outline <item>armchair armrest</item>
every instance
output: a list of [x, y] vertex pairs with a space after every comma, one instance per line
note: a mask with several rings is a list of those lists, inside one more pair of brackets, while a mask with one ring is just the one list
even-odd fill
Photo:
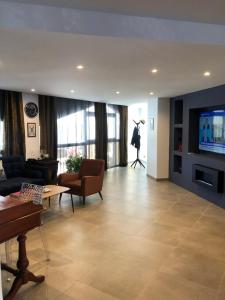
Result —
[[83, 175], [81, 184], [82, 190], [82, 194], [86, 196], [96, 193], [101, 191], [101, 180], [100, 176], [84, 176]]
[[62, 185], [62, 187], [65, 183], [65, 186], [67, 182], [70, 181], [79, 179], [79, 173], [63, 173], [59, 175], [57, 179], [57, 181], [58, 185]]

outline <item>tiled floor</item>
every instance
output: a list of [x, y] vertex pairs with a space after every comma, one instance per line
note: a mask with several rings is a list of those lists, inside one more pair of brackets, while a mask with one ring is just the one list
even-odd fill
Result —
[[[47, 263], [38, 230], [31, 232], [28, 237], [28, 253], [30, 261], [30, 268], [36, 274], [40, 273], [46, 276], [45, 282], [39, 285], [29, 284], [23, 287], [15, 299], [22, 300], [50, 299], [59, 300], [133, 300], [218, 300], [225, 299], [225, 211], [187, 191], [169, 182], [157, 182], [146, 176], [144, 169], [119, 168], [108, 170], [105, 179], [103, 193], [104, 201], [100, 200], [99, 196], [95, 195], [89, 198], [84, 208], [76, 197], [76, 212], [72, 214], [69, 197], [65, 195], [61, 209], [56, 199], [52, 201], [52, 208], [45, 213], [43, 230], [48, 241], [51, 260]], [[14, 252], [13, 259], [17, 258]]]

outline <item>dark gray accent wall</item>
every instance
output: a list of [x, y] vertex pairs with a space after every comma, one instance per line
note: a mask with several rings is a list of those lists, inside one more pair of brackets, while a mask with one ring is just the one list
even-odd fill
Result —
[[[192, 182], [192, 168], [193, 164], [198, 164], [217, 169], [225, 172], [225, 155], [217, 155], [206, 153], [195, 153], [189, 152], [190, 148], [189, 141], [189, 125], [189, 113], [191, 109], [203, 109], [207, 107], [221, 106], [225, 106], [225, 84], [220, 86], [208, 89], [179, 96], [180, 97], [171, 98], [171, 125], [170, 148], [170, 177], [171, 181], [208, 200], [224, 208], [225, 208], [225, 184], [223, 193], [217, 193], [206, 188], [196, 183]], [[182, 131], [183, 129], [182, 138], [182, 154], [180, 154], [182, 159], [182, 173], [174, 172], [173, 164], [174, 158], [174, 108], [176, 100], [183, 100], [183, 120]], [[198, 128], [192, 130], [194, 135], [196, 129], [198, 132]]]

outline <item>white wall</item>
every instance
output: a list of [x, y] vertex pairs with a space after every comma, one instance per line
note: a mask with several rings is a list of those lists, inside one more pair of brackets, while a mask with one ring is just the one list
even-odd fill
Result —
[[[28, 118], [24, 111], [24, 118], [25, 134], [26, 154], [26, 159], [31, 158], [39, 158], [40, 156], [40, 139], [39, 120], [39, 114], [34, 118]], [[23, 107], [25, 107], [26, 103], [31, 102], [33, 102], [37, 104], [38, 107], [38, 95], [34, 94], [24, 93], [22, 93], [23, 103]], [[36, 125], [36, 137], [28, 137], [27, 134], [27, 123], [35, 123]]]
[[[155, 178], [157, 178], [157, 134], [158, 114], [158, 100], [156, 97], [155, 99], [151, 99], [148, 105], [148, 135], [147, 154], [147, 174]], [[154, 129], [150, 129], [150, 119], [154, 119]]]
[[150, 122], [148, 128], [148, 139], [147, 170], [147, 174], [157, 179], [164, 179], [169, 177], [169, 145], [170, 123], [170, 102], [168, 98], [157, 98], [150, 100], [148, 108], [148, 122], [152, 118], [154, 118], [154, 131], [150, 127]]

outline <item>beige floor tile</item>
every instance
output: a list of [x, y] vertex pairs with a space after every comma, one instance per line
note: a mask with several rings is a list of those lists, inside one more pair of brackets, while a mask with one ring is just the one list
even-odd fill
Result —
[[[100, 200], [98, 195], [88, 196], [85, 208], [78, 197], [74, 196], [75, 214], [72, 213], [69, 195], [63, 195], [62, 203], [60, 207], [57, 198], [52, 199], [50, 208], [44, 213], [43, 218], [44, 223], [43, 230], [45, 238], [48, 242], [50, 261], [47, 262], [42, 242], [38, 230], [34, 230], [28, 233], [27, 247], [31, 270], [36, 274], [42, 274], [46, 276], [45, 282], [39, 285], [28, 284], [23, 287], [15, 299], [24, 300], [84, 300], [138, 300], [209, 300], [225, 300], [225, 250], [225, 238], [224, 234], [225, 222], [225, 211], [170, 182], [157, 182], [146, 176], [144, 168], [117, 168], [106, 171], [103, 193], [104, 201]], [[12, 250], [14, 265], [17, 258], [17, 242], [14, 240]], [[10, 285], [5, 283], [7, 276], [4, 276], [3, 284], [6, 292]]]
[[179, 277], [199, 284], [206, 287], [214, 289], [218, 289], [220, 284], [221, 279], [225, 270], [225, 262], [205, 255], [191, 248], [189, 247], [181, 246], [176, 248], [164, 263], [160, 269], [161, 272], [172, 275], [179, 276]]
[[62, 295], [56, 298], [55, 300], [62, 300], [60, 299], [67, 300], [71, 299], [80, 300], [117, 300], [119, 299], [112, 296], [94, 288], [90, 286], [79, 282], [75, 282], [73, 286], [72, 286]]
[[214, 299], [215, 295], [215, 290], [196, 284], [186, 280], [182, 280], [179, 276], [175, 276], [167, 274], [157, 273], [151, 280], [149, 284], [138, 297], [137, 300], [210, 300]]

